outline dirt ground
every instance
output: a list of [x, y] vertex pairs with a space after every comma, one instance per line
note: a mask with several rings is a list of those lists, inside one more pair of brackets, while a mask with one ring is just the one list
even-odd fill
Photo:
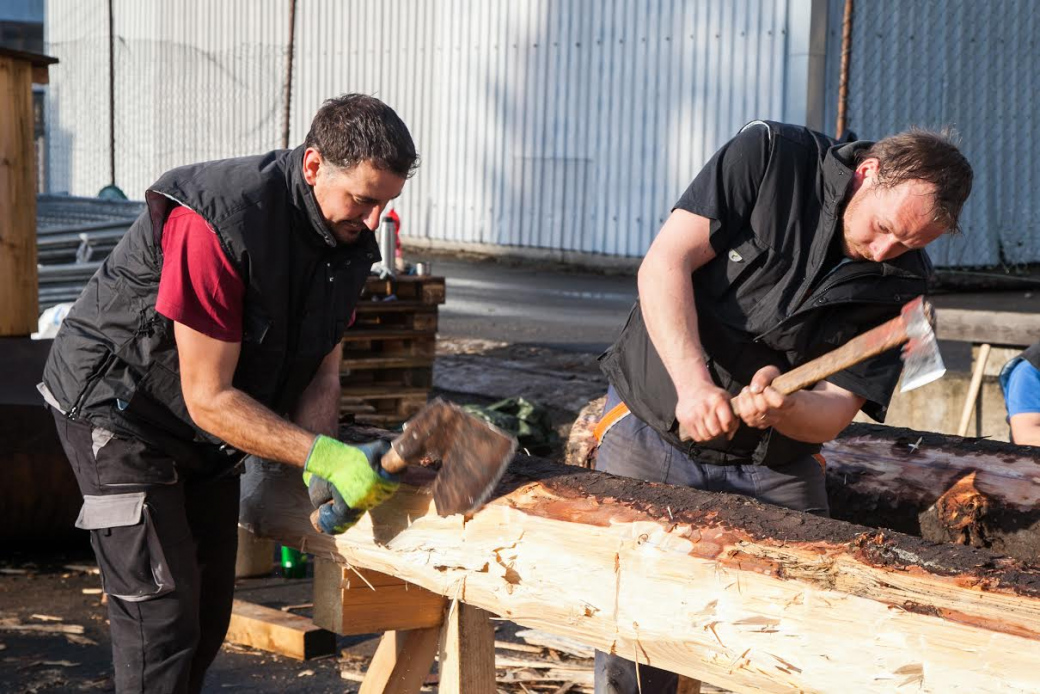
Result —
[[[62, 547], [36, 547], [33, 551], [0, 555], [0, 681], [4, 692], [42, 692], [113, 691], [106, 607], [101, 604], [100, 582], [86, 532], [74, 545]], [[434, 393], [463, 404], [487, 405], [498, 399], [521, 395], [546, 407], [559, 437], [548, 457], [560, 458], [572, 422], [583, 404], [605, 392], [606, 381], [600, 376], [594, 355], [475, 340], [448, 340], [439, 343]], [[360, 684], [340, 678], [341, 669], [362, 673], [376, 647], [378, 635], [337, 638], [337, 656], [299, 662], [288, 658], [225, 644], [208, 674], [204, 692], [235, 690], [254, 692], [356, 692]], [[285, 579], [277, 572], [270, 577], [237, 581], [238, 598], [278, 608], [312, 602], [311, 578]], [[516, 624], [497, 621], [496, 639], [515, 642]], [[309, 608], [296, 608], [292, 612], [310, 617]], [[39, 632], [25, 626], [49, 629]]]

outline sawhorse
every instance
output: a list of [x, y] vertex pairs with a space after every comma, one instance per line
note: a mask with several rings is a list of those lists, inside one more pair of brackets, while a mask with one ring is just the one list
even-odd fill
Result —
[[379, 572], [352, 568], [328, 560], [316, 559], [314, 571], [314, 623], [343, 636], [384, 632], [358, 694], [414, 694], [420, 690], [432, 667], [435, 657], [439, 656], [439, 694], [494, 694], [496, 687], [494, 631], [488, 612], [439, 595]]

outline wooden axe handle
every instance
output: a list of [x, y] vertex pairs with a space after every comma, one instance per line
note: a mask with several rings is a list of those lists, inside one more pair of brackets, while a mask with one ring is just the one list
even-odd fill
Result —
[[[842, 346], [778, 376], [770, 385], [784, 395], [788, 395], [827, 378], [832, 375], [900, 345], [908, 340], [904, 315], [902, 314], [854, 338]], [[679, 433], [681, 440], [686, 441], [692, 440], [685, 428], [680, 426]], [[735, 413], [739, 416], [735, 399], [730, 400]]]
[[900, 315], [854, 338], [842, 346], [779, 376], [770, 385], [784, 395], [791, 394], [865, 360], [898, 346], [908, 340], [905, 319]]

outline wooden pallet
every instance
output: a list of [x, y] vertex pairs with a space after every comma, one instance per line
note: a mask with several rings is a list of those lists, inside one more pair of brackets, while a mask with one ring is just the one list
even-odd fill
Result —
[[351, 329], [361, 331], [391, 329], [424, 332], [436, 332], [438, 317], [437, 306], [413, 302], [385, 301], [372, 301], [359, 304], [356, 309], [356, 317]]
[[342, 391], [344, 395], [355, 392], [359, 389], [366, 389], [374, 387], [399, 388], [424, 388], [428, 390], [432, 387], [432, 364], [410, 367], [373, 367], [362, 362], [363, 368], [354, 369], [347, 372], [341, 371]]
[[340, 420], [352, 420], [359, 423], [387, 427], [393, 427], [405, 421], [416, 413], [426, 404], [429, 394], [429, 388], [393, 388], [372, 386], [367, 388], [345, 388], [340, 403]]
[[355, 323], [345, 334], [343, 341], [341, 418], [368, 424], [392, 427], [402, 423], [417, 412], [425, 403], [431, 388], [439, 305], [445, 301], [445, 278], [404, 276], [394, 280], [369, 277], [357, 308]]
[[428, 305], [437, 305], [445, 302], [445, 281], [444, 277], [426, 276], [419, 277], [406, 275], [393, 279], [382, 279], [373, 276], [367, 280], [365, 288], [362, 293], [362, 302], [369, 300], [373, 297], [382, 298], [396, 295], [397, 301], [413, 301]]

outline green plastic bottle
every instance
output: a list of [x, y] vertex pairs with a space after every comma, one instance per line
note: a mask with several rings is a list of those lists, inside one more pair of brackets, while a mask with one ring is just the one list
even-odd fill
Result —
[[281, 546], [281, 565], [283, 578], [306, 578], [306, 555], [290, 547]]

